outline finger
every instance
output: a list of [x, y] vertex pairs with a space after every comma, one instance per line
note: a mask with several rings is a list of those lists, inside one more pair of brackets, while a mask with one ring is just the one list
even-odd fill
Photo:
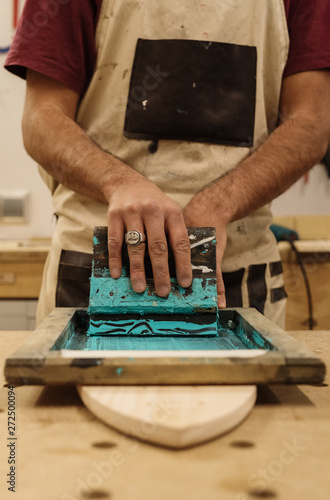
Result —
[[121, 276], [122, 268], [122, 247], [124, 236], [124, 226], [122, 218], [108, 211], [108, 215], [107, 219], [108, 225], [108, 244], [109, 264], [110, 276], [116, 279]]
[[180, 214], [176, 214], [169, 218], [168, 225], [168, 232], [169, 240], [174, 257], [175, 263], [177, 280], [180, 286], [185, 287], [189, 287], [192, 282], [191, 251], [190, 246], [190, 241], [188, 235], [187, 229], [184, 222], [182, 211]]
[[[130, 275], [131, 283], [132, 287], [135, 292], [140, 293], [144, 292], [146, 288], [146, 280], [144, 262], [145, 251], [145, 247], [146, 243], [142, 242], [135, 246], [127, 245], [128, 252], [130, 265]], [[133, 230], [138, 231], [144, 235], [144, 229], [141, 223], [136, 223], [130, 222], [127, 228], [128, 231]]]
[[225, 289], [222, 274], [221, 269], [218, 273], [217, 271], [217, 284], [218, 304], [218, 308], [222, 309], [226, 308], [226, 304]]
[[222, 309], [226, 308], [225, 286], [224, 283], [221, 268], [222, 255], [222, 251], [220, 249], [218, 245], [217, 248], [217, 286], [218, 304], [218, 308]]
[[145, 218], [145, 224], [148, 241], [148, 250], [153, 272], [154, 283], [156, 294], [162, 297], [166, 297], [171, 291], [171, 285], [168, 262], [168, 248], [164, 225], [164, 219], [161, 214], [154, 210], [154, 213], [148, 213]]

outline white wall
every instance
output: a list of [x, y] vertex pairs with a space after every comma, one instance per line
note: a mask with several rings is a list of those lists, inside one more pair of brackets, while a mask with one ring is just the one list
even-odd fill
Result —
[[287, 191], [275, 200], [272, 205], [273, 213], [280, 216], [291, 215], [330, 215], [330, 180], [324, 165], [316, 165], [309, 173], [307, 182], [306, 184], [303, 178], [297, 182]]
[[[12, 75], [3, 68], [6, 55], [0, 53], [0, 191], [25, 190], [29, 192], [27, 207], [27, 224], [0, 224], [0, 239], [26, 239], [34, 237], [50, 237], [53, 229], [52, 207], [50, 193], [40, 178], [35, 163], [27, 154], [24, 149], [21, 132], [21, 120], [24, 101], [25, 82]], [[10, 43], [12, 32], [12, 0], [2, 0], [0, 7], [0, 48]], [[20, 9], [25, 1], [20, 0]]]
[[[51, 198], [47, 188], [40, 179], [35, 162], [29, 158], [24, 149], [21, 136], [21, 120], [24, 98], [25, 83], [3, 69], [5, 55], [0, 54], [0, 191], [7, 190], [25, 189], [29, 191], [28, 208], [28, 220], [26, 224], [14, 225], [0, 224], [0, 239], [22, 239], [34, 237], [46, 237], [51, 235], [53, 227]], [[309, 184], [304, 184], [303, 180], [298, 181], [289, 191], [273, 202], [273, 210], [276, 215], [325, 214], [330, 214], [330, 181], [323, 166], [317, 166], [310, 173]], [[1, 1], [0, 12], [0, 47], [11, 39], [11, 0]], [[21, 0], [21, 7], [24, 2]]]
[[21, 131], [21, 120], [24, 100], [25, 86], [24, 82], [7, 72], [3, 67], [5, 56], [0, 54], [0, 175], [0, 191], [21, 190], [27, 190], [29, 194], [27, 201], [27, 224], [0, 224], [0, 239], [26, 239], [34, 237], [46, 237], [51, 236], [53, 227], [52, 216], [52, 208], [50, 192], [39, 176], [35, 162], [28, 156], [24, 149]]

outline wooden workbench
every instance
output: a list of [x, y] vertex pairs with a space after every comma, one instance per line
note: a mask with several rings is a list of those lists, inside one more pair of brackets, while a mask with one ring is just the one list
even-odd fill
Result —
[[17, 299], [38, 298], [40, 289], [44, 264], [50, 248], [48, 240], [42, 243], [29, 241], [27, 242], [0, 242], [0, 299]]
[[[57, 387], [23, 386], [16, 388], [17, 415], [17, 473], [16, 494], [7, 491], [2, 480], [0, 487], [1, 499], [14, 498], [18, 500], [80, 500], [91, 499], [136, 500], [249, 500], [261, 498], [292, 500], [328, 500], [330, 493], [330, 391], [328, 374], [324, 384], [317, 386], [276, 386], [260, 387], [257, 405], [245, 422], [229, 434], [201, 446], [181, 451], [174, 451], [149, 445], [124, 436], [107, 427], [93, 417], [80, 401], [75, 388]], [[330, 372], [330, 332], [293, 332], [294, 336], [322, 358]], [[1, 479], [8, 473], [6, 442], [7, 438], [7, 388], [2, 386], [0, 410]], [[20, 346], [31, 332], [1, 332], [0, 337], [1, 373], [5, 358]], [[171, 411], [169, 402], [159, 402], [159, 414]], [[152, 427], [147, 425], [144, 429], [145, 433], [152, 432]]]
[[[325, 240], [296, 241], [296, 247], [300, 254], [301, 261], [303, 262], [308, 279], [311, 291], [313, 307], [314, 330], [329, 330], [330, 326], [330, 311], [329, 307], [330, 295], [329, 281], [330, 279], [330, 239]], [[286, 312], [286, 330], [309, 330], [308, 317], [308, 300], [302, 272], [297, 262], [297, 258], [289, 243], [285, 242], [280, 242], [279, 247], [283, 265], [285, 287], [288, 297]]]

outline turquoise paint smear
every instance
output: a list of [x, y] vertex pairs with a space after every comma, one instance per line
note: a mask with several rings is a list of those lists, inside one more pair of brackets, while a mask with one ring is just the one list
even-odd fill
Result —
[[[89, 337], [85, 350], [88, 351], [100, 351], [104, 350], [119, 351], [132, 350], [137, 351], [141, 350], [152, 351], [168, 350], [181, 351], [188, 351], [209, 350], [213, 351], [222, 350], [233, 350], [246, 349], [246, 345], [232, 335], [221, 337], [202, 337], [191, 337], [187, 338], [181, 337], [118, 337], [114, 336], [110, 337], [101, 336]], [[259, 349], [255, 346], [251, 346], [250, 349]]]
[[139, 319], [117, 319], [112, 321], [107, 318], [105, 321], [101, 316], [95, 316], [91, 318], [88, 335], [129, 335], [133, 336], [148, 335], [162, 335], [171, 336], [176, 335], [183, 336], [200, 335], [217, 336], [217, 321], [206, 321], [207, 317], [204, 324], [197, 323], [187, 320], [181, 321], [173, 316], [171, 320], [154, 319], [144, 316]]
[[248, 345], [252, 344], [256, 346], [256, 348], [260, 349], [271, 350], [273, 349], [271, 342], [263, 337], [259, 332], [251, 328], [249, 324], [242, 318], [239, 322], [235, 330], [235, 335], [239, 337], [244, 342]]
[[93, 245], [95, 246], [100, 244], [100, 240], [95, 236], [93, 236]]
[[118, 280], [103, 278], [96, 278], [92, 277], [90, 280], [90, 300], [88, 310], [88, 314], [182, 314], [193, 314], [200, 311], [216, 311], [217, 305], [216, 280], [194, 279], [191, 288], [187, 289], [181, 287], [177, 284], [176, 279], [171, 279], [171, 293], [165, 298], [159, 297], [149, 288], [143, 293], [136, 293], [132, 288], [130, 278], [122, 277]]
[[[218, 335], [215, 337], [187, 335], [189, 336], [172, 336], [168, 337], [155, 335], [147, 336], [134, 336], [130, 335], [114, 336], [104, 336], [100, 335], [88, 336], [87, 332], [89, 323], [89, 318], [85, 311], [78, 310], [69, 322], [59, 338], [57, 340], [51, 350], [55, 351], [63, 349], [67, 349], [79, 351], [126, 350], [189, 350], [193, 351], [204, 350], [248, 350], [261, 349], [266, 351], [273, 350], [278, 350], [257, 331], [252, 328], [238, 313], [233, 314], [220, 310], [217, 326]], [[229, 320], [233, 322], [234, 326], [229, 328], [225, 326]]]

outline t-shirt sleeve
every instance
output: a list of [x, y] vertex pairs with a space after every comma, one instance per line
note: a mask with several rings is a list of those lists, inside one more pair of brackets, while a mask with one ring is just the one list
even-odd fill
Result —
[[[25, 78], [27, 68], [32, 69], [55, 79], [73, 89], [82, 95], [91, 79], [96, 61], [95, 30], [101, 6], [102, 0], [41, 0], [37, 2], [33, 0], [26, 0], [23, 12], [18, 25], [15, 37], [5, 63], [6, 69], [19, 76]], [[330, 0], [284, 0], [286, 9], [290, 39], [290, 46], [288, 59], [283, 76], [305, 71], [330, 68]]]
[[82, 95], [90, 80], [96, 62], [95, 31], [101, 0], [63, 0], [59, 1], [47, 0], [36, 1], [32, 0], [26, 0], [19, 22], [15, 36], [5, 63], [6, 69], [25, 79], [27, 68], [37, 71], [62, 83]]
[[287, 64], [284, 73], [284, 77], [295, 73], [320, 69], [330, 69], [330, 0], [285, 0], [290, 40], [290, 46]]

